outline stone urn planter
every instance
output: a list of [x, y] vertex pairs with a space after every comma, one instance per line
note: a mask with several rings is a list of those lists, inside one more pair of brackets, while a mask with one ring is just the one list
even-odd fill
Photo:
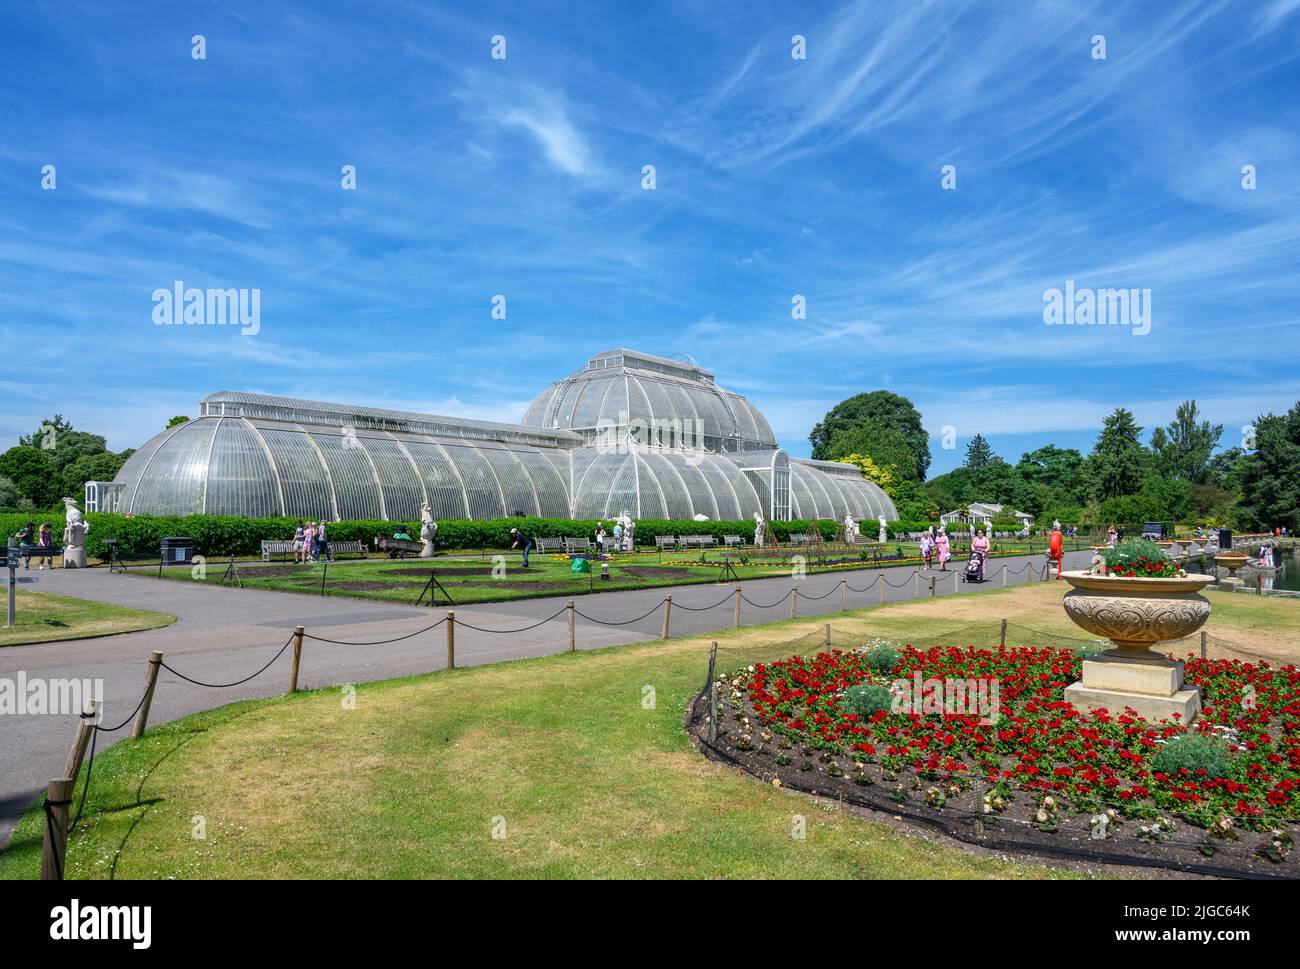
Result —
[[1168, 719], [1177, 714], [1183, 724], [1190, 723], [1200, 711], [1199, 691], [1185, 688], [1182, 662], [1171, 660], [1151, 648], [1163, 641], [1178, 639], [1196, 632], [1210, 616], [1210, 602], [1198, 593], [1214, 579], [1204, 574], [1172, 578], [1104, 576], [1080, 571], [1062, 573], [1072, 587], [1063, 600], [1063, 606], [1073, 622], [1092, 633], [1110, 640], [1114, 647], [1084, 662], [1082, 680], [1065, 689], [1065, 698], [1079, 708], [1092, 710], [1104, 708], [1116, 715], [1128, 707], [1150, 720]]
[[1229, 576], [1221, 580], [1219, 585], [1230, 592], [1245, 585], [1244, 581], [1236, 575], [1237, 570], [1248, 563], [1249, 557], [1244, 554], [1232, 552], [1215, 554], [1214, 559], [1216, 565], [1228, 569]]

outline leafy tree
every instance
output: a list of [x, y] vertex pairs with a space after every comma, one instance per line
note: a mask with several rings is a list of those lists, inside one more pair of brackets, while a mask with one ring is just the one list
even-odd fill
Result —
[[978, 471], [987, 466], [996, 458], [989, 443], [982, 435], [977, 433], [968, 444], [966, 452], [965, 466], [973, 471]]
[[918, 480], [915, 452], [906, 437], [899, 431], [874, 422], [869, 422], [860, 425], [835, 432], [831, 440], [828, 452], [831, 460], [842, 460], [849, 455], [856, 454], [869, 457], [879, 466], [892, 468], [896, 477]]
[[[1255, 423], [1256, 450], [1240, 459], [1241, 468], [1240, 479], [1242, 492], [1241, 513], [1243, 518], [1256, 527], [1267, 530], [1284, 525], [1292, 532], [1300, 531], [1300, 470], [1300, 402], [1297, 402], [1283, 417], [1271, 414], [1260, 417]], [[0, 474], [5, 470], [0, 464]]]
[[851, 454], [837, 459], [846, 463], [856, 465], [861, 472], [863, 477], [873, 482], [889, 495], [896, 482], [893, 466], [879, 466], [869, 455]]
[[900, 520], [917, 522], [937, 520], [941, 509], [925, 488], [913, 481], [901, 479], [895, 482], [893, 489], [889, 494], [895, 505]]
[[1187, 521], [1191, 516], [1194, 506], [1193, 486], [1187, 480], [1151, 475], [1143, 481], [1139, 495], [1152, 500], [1152, 520], [1174, 522]]
[[[812, 457], [816, 459], [832, 459], [831, 443], [836, 434], [868, 424], [873, 424], [896, 431], [903, 436], [914, 458], [911, 465], [916, 470], [908, 476], [918, 481], [924, 480], [931, 458], [927, 434], [922, 426], [920, 414], [908, 398], [883, 390], [852, 396], [833, 407], [813, 429], [809, 438], [813, 446]], [[870, 451], [853, 448], [848, 450], [840, 449], [841, 454], [857, 452], [870, 454], [879, 462], [879, 457]], [[903, 466], [895, 464], [900, 474], [905, 472]]]
[[20, 437], [19, 445], [41, 449], [48, 455], [55, 470], [60, 472], [73, 462], [82, 457], [105, 453], [107, 449], [106, 441], [103, 436], [75, 430], [71, 424], [63, 419], [62, 415], [56, 414], [53, 418], [46, 420], [33, 434]]
[[1077, 449], [1063, 449], [1050, 444], [1022, 455], [1015, 467], [1016, 472], [1026, 481], [1034, 485], [1040, 485], [1072, 495], [1078, 495], [1081, 485], [1083, 456]]
[[43, 508], [51, 505], [60, 497], [57, 493], [56, 470], [46, 450], [28, 445], [18, 445], [0, 455], [0, 474], [9, 479], [18, 489], [21, 495], [31, 501], [34, 506]]
[[0, 511], [29, 511], [34, 507], [29, 499], [25, 498], [17, 485], [7, 477], [0, 476]]
[[77, 497], [82, 495], [85, 481], [111, 481], [125, 462], [125, 456], [109, 452], [83, 456], [70, 463], [62, 471], [59, 478], [62, 495]]
[[1241, 489], [1240, 475], [1244, 467], [1241, 459], [1246, 456], [1246, 452], [1240, 447], [1234, 447], [1223, 451], [1213, 457], [1209, 463], [1208, 470], [1210, 483], [1219, 488], [1240, 493]]
[[171, 417], [165, 428], [169, 429], [179, 424], [189, 422], [190, 418], [185, 415], [178, 415]]
[[1092, 494], [1101, 501], [1125, 495], [1132, 495], [1138, 491], [1150, 463], [1150, 454], [1140, 441], [1142, 428], [1136, 424], [1132, 413], [1120, 406], [1104, 420], [1102, 430], [1086, 462], [1086, 472]]
[[1165, 428], [1156, 428], [1151, 435], [1151, 447], [1155, 455], [1155, 464], [1162, 475], [1199, 484], [1209, 481], [1211, 455], [1222, 434], [1223, 425], [1210, 425], [1208, 420], [1199, 419], [1200, 415], [1195, 400], [1186, 400], [1178, 406], [1174, 420]]

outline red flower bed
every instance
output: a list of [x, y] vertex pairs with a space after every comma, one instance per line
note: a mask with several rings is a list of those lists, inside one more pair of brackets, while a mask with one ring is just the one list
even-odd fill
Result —
[[[1065, 650], [1025, 648], [982, 649], [937, 647], [924, 651], [902, 646], [899, 663], [884, 676], [871, 668], [865, 653], [835, 651], [756, 666], [730, 681], [761, 723], [797, 743], [833, 751], [895, 771], [907, 768], [948, 781], [965, 782], [977, 774], [987, 781], [1065, 798], [1083, 811], [1109, 805], [1136, 815], [1164, 809], [1208, 827], [1227, 815], [1243, 827], [1263, 828], [1295, 817], [1300, 806], [1300, 670], [1234, 661], [1189, 659], [1185, 679], [1202, 690], [1203, 712], [1191, 730], [1223, 739], [1230, 760], [1226, 777], [1212, 778], [1203, 770], [1161, 774], [1153, 764], [1163, 742], [1187, 731], [1181, 723], [1149, 723], [1130, 710], [1081, 712], [1064, 700], [1063, 689], [1081, 676], [1081, 658]], [[864, 718], [848, 711], [843, 692], [860, 683], [912, 683], [917, 672], [926, 679], [997, 682], [997, 716], [982, 719], [979, 713], [925, 713], [880, 711]]]

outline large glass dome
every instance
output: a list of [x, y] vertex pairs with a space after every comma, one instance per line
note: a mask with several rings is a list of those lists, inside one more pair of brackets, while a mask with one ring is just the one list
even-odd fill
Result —
[[202, 400], [198, 418], [161, 432], [134, 453], [112, 483], [86, 483], [87, 510], [163, 515], [203, 513], [247, 517], [416, 520], [426, 502], [436, 518], [486, 519], [518, 515], [584, 519], [607, 518], [625, 511], [644, 518], [742, 520], [760, 512], [770, 520], [898, 517], [890, 499], [849, 464], [792, 459], [777, 446], [769, 424], [747, 400], [716, 387], [710, 374], [695, 364], [617, 349], [593, 358], [586, 369], [554, 384], [530, 406], [522, 424], [509, 424], [246, 393], [218, 392]]
[[554, 383], [526, 409], [523, 424], [546, 429], [568, 429], [578, 432], [589, 443], [629, 429], [645, 443], [703, 448], [715, 452], [731, 452], [778, 447], [770, 426], [761, 413], [744, 398], [716, 386], [712, 373], [692, 363], [617, 348], [592, 357], [586, 368]]

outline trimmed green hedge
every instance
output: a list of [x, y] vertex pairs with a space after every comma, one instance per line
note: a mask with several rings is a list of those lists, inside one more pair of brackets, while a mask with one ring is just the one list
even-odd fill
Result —
[[[286, 540], [292, 537], [297, 520], [286, 518], [249, 519], [223, 516], [128, 516], [93, 512], [86, 516], [90, 527], [86, 545], [88, 555], [106, 560], [108, 553], [104, 539], [116, 539], [121, 559], [154, 559], [159, 555], [161, 540], [166, 537], [188, 537], [194, 540], [194, 553], [208, 557], [257, 555], [262, 540]], [[509, 529], [515, 527], [534, 537], [594, 537], [597, 522], [531, 517], [486, 520], [439, 520], [438, 543], [441, 548], [505, 548], [510, 544]], [[713, 535], [721, 545], [725, 534], [740, 534], [747, 543], [753, 541], [754, 521], [714, 522], [643, 519], [636, 521], [635, 537], [638, 547], [654, 547], [655, 535]], [[375, 535], [391, 536], [401, 524], [415, 537], [420, 523], [368, 520], [327, 522], [331, 541], [370, 541]], [[0, 514], [0, 525], [10, 537], [29, 520], [50, 523], [59, 542], [66, 524], [61, 509], [58, 514]], [[795, 521], [769, 523], [774, 535], [783, 542], [792, 533], [804, 533], [817, 526], [828, 540], [835, 535], [836, 523], [829, 521]], [[606, 529], [612, 531], [612, 522], [605, 518]]]

